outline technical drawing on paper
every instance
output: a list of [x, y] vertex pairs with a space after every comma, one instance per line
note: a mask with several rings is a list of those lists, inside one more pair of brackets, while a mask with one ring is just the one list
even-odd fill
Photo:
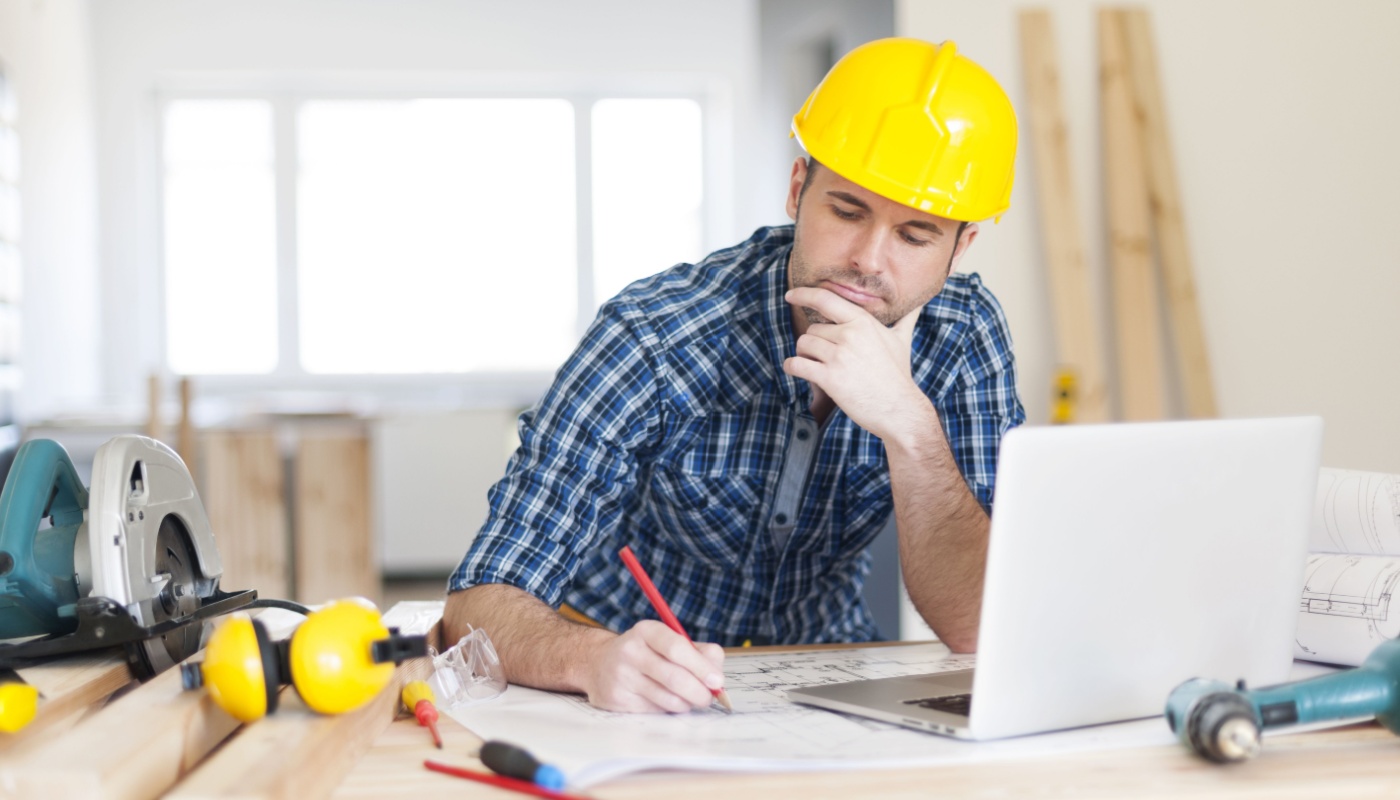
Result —
[[1321, 469], [1319, 473], [1318, 491], [1313, 513], [1310, 546], [1311, 551], [1359, 554], [1400, 555], [1400, 476], [1338, 469]]
[[1400, 581], [1400, 557], [1315, 553], [1309, 556], [1304, 578], [1296, 640], [1298, 657], [1342, 663], [1358, 663], [1382, 640], [1400, 636], [1400, 608], [1396, 608], [1396, 588]]
[[482, 737], [530, 741], [538, 757], [548, 756], [575, 781], [586, 784], [647, 766], [753, 768], [763, 764], [810, 764], [924, 758], [940, 748], [966, 748], [967, 744], [874, 721], [796, 704], [787, 699], [786, 690], [802, 686], [953, 670], [974, 666], [974, 656], [951, 656], [942, 645], [913, 645], [782, 654], [729, 655], [725, 664], [726, 688], [736, 713], [728, 715], [713, 709], [685, 714], [621, 714], [594, 708], [582, 696], [544, 692], [514, 686], [492, 703], [452, 710], [450, 715]]

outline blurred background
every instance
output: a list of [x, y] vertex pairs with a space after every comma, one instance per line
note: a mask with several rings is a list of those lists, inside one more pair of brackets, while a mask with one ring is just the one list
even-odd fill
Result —
[[[631, 281], [746, 238], [756, 226], [786, 223], [782, 202], [796, 145], [787, 137], [790, 117], [835, 59], [859, 43], [892, 34], [951, 41], [1003, 83], [1023, 119], [1012, 211], [984, 230], [961, 269], [980, 273], [1004, 305], [1015, 341], [1020, 387], [1031, 424], [1049, 421], [1057, 356], [1017, 19], [1026, 2], [918, 0], [518, 0], [0, 0], [0, 419], [5, 447], [31, 436], [58, 438], [81, 464], [112, 434], [146, 430], [179, 447], [197, 477], [227, 564], [224, 586], [314, 601], [353, 592], [380, 600], [437, 595], [485, 516], [485, 495], [513, 447], [514, 417], [540, 395], [602, 302]], [[1224, 418], [1315, 413], [1327, 420], [1324, 465], [1400, 473], [1400, 224], [1400, 151], [1393, 144], [1400, 122], [1400, 4], [1384, 0], [1154, 0], [1136, 5], [1149, 11], [1217, 412]], [[1111, 332], [1095, 2], [1047, 1], [1058, 48], [1066, 143], [1097, 326]], [[892, 532], [879, 541], [870, 597], [886, 635], [921, 635], [901, 609]], [[1165, 417], [1186, 416], [1179, 386], [1164, 398]]]

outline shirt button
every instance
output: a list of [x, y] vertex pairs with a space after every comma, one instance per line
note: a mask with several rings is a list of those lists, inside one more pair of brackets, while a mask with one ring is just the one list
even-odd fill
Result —
[[776, 524], [781, 525], [786, 524], [788, 518], [786, 514], [782, 513], [775, 514], [774, 520]]
[[810, 433], [804, 428], [797, 430], [796, 436], [798, 440], [802, 441], [806, 441], [810, 437]]

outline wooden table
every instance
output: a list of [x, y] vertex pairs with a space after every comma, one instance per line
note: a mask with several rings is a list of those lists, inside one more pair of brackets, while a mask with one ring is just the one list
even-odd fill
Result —
[[[678, 772], [639, 774], [601, 784], [579, 794], [600, 798], [694, 798], [698, 800], [742, 800], [778, 797], [827, 798], [1036, 797], [1059, 798], [1343, 798], [1400, 797], [1400, 739], [1375, 723], [1316, 732], [1267, 736], [1261, 755], [1248, 763], [1226, 766], [1210, 764], [1175, 746], [1131, 749], [986, 763], [900, 769], [766, 774], [721, 774]], [[428, 771], [421, 766], [425, 758], [481, 769], [473, 754], [481, 740], [449, 719], [441, 721], [444, 751], [435, 750], [428, 733], [407, 716], [392, 723], [332, 794], [336, 798], [431, 797], [518, 798], [527, 796]]]

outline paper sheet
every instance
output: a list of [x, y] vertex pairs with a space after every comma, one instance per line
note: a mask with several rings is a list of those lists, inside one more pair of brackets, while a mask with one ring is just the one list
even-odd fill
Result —
[[1379, 642], [1400, 635], [1400, 598], [1395, 590], [1400, 581], [1400, 476], [1338, 469], [1321, 469], [1309, 540], [1310, 553], [1304, 578], [1295, 641], [1295, 657], [1336, 664], [1359, 665]]
[[788, 702], [785, 691], [798, 686], [959, 669], [972, 665], [973, 657], [951, 656], [942, 645], [930, 644], [778, 655], [731, 655], [725, 660], [726, 687], [736, 711], [732, 716], [713, 710], [680, 715], [611, 714], [589, 706], [583, 698], [513, 686], [496, 700], [448, 712], [454, 719], [485, 739], [504, 739], [526, 746], [539, 758], [563, 769], [571, 786], [581, 788], [629, 772], [662, 768], [735, 771], [808, 771], [962, 763], [1111, 748], [1171, 744], [1174, 740], [1166, 724], [1159, 718], [993, 742], [970, 743]]

